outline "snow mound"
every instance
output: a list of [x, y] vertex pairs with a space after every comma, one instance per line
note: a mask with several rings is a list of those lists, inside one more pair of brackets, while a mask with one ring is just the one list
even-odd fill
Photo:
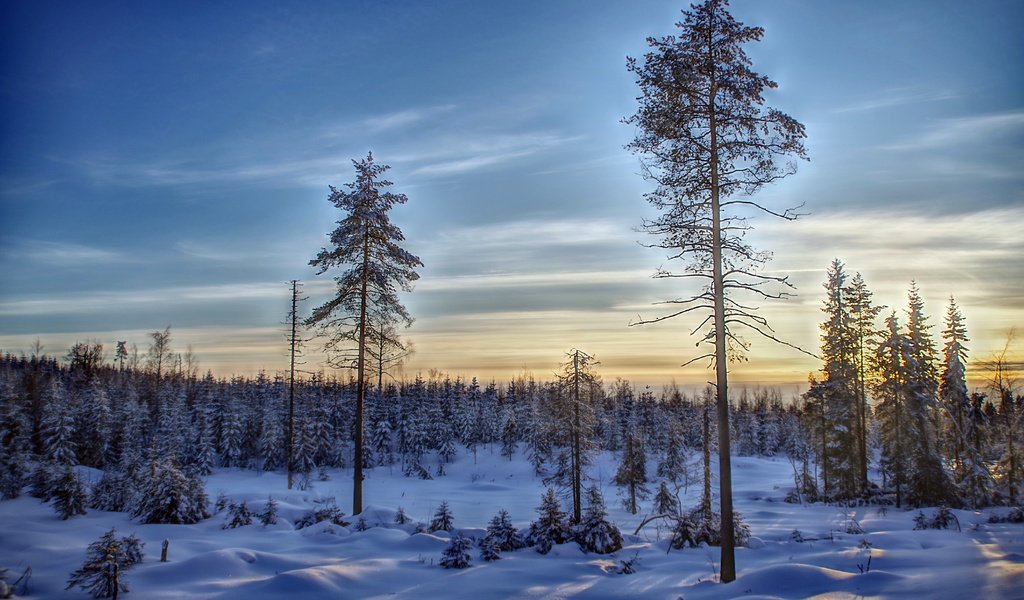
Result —
[[304, 568], [280, 573], [261, 581], [238, 586], [220, 597], [226, 599], [251, 600], [263, 598], [281, 598], [290, 597], [308, 599], [351, 597], [353, 587], [363, 584], [365, 579], [372, 574], [375, 569], [372, 565], [357, 565], [339, 564]]
[[876, 595], [902, 577], [883, 571], [874, 571], [863, 574], [857, 574], [818, 566], [796, 563], [798, 564], [776, 565], [755, 570], [742, 575], [739, 582], [744, 589], [748, 589], [754, 594], [764, 594], [768, 597], [805, 597], [842, 591], [858, 595]]
[[424, 533], [417, 533], [406, 538], [401, 544], [406, 548], [412, 550], [424, 552], [440, 552], [447, 547], [449, 540], [435, 535]]

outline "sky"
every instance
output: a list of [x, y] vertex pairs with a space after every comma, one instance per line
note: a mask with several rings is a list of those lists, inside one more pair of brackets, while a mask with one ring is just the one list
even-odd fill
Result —
[[[574, 346], [596, 356], [605, 380], [621, 377], [642, 385], [699, 385], [712, 377], [705, 364], [679, 367], [699, 353], [690, 318], [637, 327], [629, 324], [662, 314], [655, 303], [694, 292], [686, 283], [650, 278], [658, 267], [674, 267], [638, 227], [651, 212], [638, 159], [624, 148], [636, 132], [621, 120], [635, 111], [638, 89], [624, 63], [646, 51], [645, 37], [671, 34], [684, 3], [663, 1], [381, 2], [14, 2], [0, 3], [0, 324], [0, 351], [26, 354], [37, 339], [51, 355], [63, 355], [75, 341], [101, 341], [110, 353], [119, 339], [146, 349], [150, 332], [172, 326], [172, 347], [191, 350], [217, 375], [275, 372], [287, 364], [284, 326], [292, 278], [304, 282], [306, 313], [330, 295], [333, 281], [308, 266], [340, 216], [327, 200], [328, 188], [354, 180], [352, 161], [371, 151], [409, 202], [391, 213], [424, 266], [406, 305], [417, 321], [405, 334], [416, 346], [404, 375], [435, 369], [485, 380], [527, 373], [547, 379]], [[769, 271], [790, 276], [798, 296], [760, 306], [782, 339], [816, 351], [826, 269], [834, 257], [864, 277], [878, 304], [903, 311], [910, 280], [917, 280], [938, 337], [949, 296], [954, 295], [967, 320], [973, 367], [1002, 349], [1013, 326], [1024, 331], [1024, 40], [1021, 2], [736, 0], [731, 9], [738, 20], [765, 28], [764, 41], [746, 47], [755, 69], [780, 83], [765, 99], [807, 125], [809, 161], [796, 174], [759, 192], [758, 200], [777, 209], [802, 204], [806, 216], [793, 223], [755, 217], [750, 241], [774, 254]], [[813, 357], [750, 336], [748, 361], [731, 366], [733, 381], [797, 388], [820, 366]], [[303, 369], [323, 368], [313, 339]], [[1019, 339], [1010, 354], [1024, 355]]]

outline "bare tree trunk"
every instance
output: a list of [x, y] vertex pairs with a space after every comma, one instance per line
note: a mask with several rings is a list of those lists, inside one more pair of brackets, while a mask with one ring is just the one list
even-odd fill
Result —
[[581, 522], [581, 451], [580, 426], [579, 359], [579, 350], [575, 350], [574, 355], [574, 414], [573, 437], [573, 472], [572, 476], [573, 510], [573, 522], [577, 524]]
[[291, 334], [290, 339], [290, 365], [289, 388], [289, 405], [287, 435], [287, 488], [291, 490], [293, 486], [294, 464], [294, 410], [296, 354], [298, 341], [297, 330], [297, 324], [298, 284], [297, 280], [292, 280]]
[[363, 254], [363, 261], [360, 296], [360, 312], [357, 369], [357, 391], [355, 423], [353, 494], [353, 515], [360, 514], [362, 509], [363, 451], [363, 433], [365, 386], [365, 357], [368, 289], [369, 251], [369, 233], [367, 229], [364, 233]]
[[[718, 420], [721, 522], [721, 581], [726, 584], [736, 579], [735, 552], [730, 452], [726, 336], [722, 257], [722, 242], [718, 147], [715, 99], [717, 90], [716, 75], [713, 68], [710, 79], [709, 116], [712, 231], [712, 246], [715, 340], [715, 356]], [[714, 48], [710, 33], [713, 29], [709, 23], [708, 58], [714, 58]]]
[[858, 332], [859, 352], [858, 377], [858, 422], [859, 426], [858, 437], [858, 447], [861, 484], [862, 492], [866, 493], [868, 488], [868, 464], [866, 444], [867, 430], [867, 406], [865, 372], [864, 345], [863, 333]]
[[710, 519], [712, 508], [711, 452], [710, 431], [710, 407], [706, 399], [703, 407], [702, 430], [703, 472], [703, 481], [702, 500], [701, 507], [706, 519]]

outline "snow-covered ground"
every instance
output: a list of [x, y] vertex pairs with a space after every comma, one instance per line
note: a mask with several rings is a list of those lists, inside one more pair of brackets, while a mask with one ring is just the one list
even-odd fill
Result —
[[[750, 548], [737, 549], [738, 579], [730, 585], [716, 583], [718, 548], [669, 550], [664, 531], [648, 525], [638, 536], [630, 535], [644, 515], [632, 515], [621, 508], [616, 489], [609, 483], [615, 467], [613, 456], [601, 455], [589, 473], [601, 482], [612, 520], [626, 533], [626, 547], [614, 556], [584, 554], [575, 543], [560, 545], [545, 557], [530, 549], [506, 553], [497, 562], [483, 562], [475, 549], [471, 568], [451, 571], [437, 566], [448, 535], [417, 534], [392, 522], [399, 505], [413, 520], [428, 522], [442, 500], [450, 504], [457, 528], [477, 536], [500, 508], [508, 510], [516, 526], [526, 527], [533, 518], [544, 487], [524, 458], [510, 461], [484, 449], [475, 464], [471, 456], [461, 455], [443, 477], [426, 481], [402, 477], [400, 467], [371, 469], [364, 486], [365, 520], [373, 527], [363, 532], [324, 524], [294, 531], [290, 522], [330, 495], [344, 511], [351, 508], [350, 471], [332, 471], [330, 481], [315, 481], [311, 489], [287, 491], [284, 474], [222, 469], [209, 478], [206, 486], [212, 501], [220, 492], [259, 511], [270, 494], [279, 502], [279, 524], [223, 530], [224, 512], [196, 525], [141, 525], [121, 513], [96, 511], [62, 522], [50, 507], [29, 496], [0, 503], [0, 565], [16, 576], [30, 565], [32, 598], [86, 598], [83, 590], [63, 590], [69, 574], [84, 561], [86, 547], [114, 526], [120, 535], [135, 534], [145, 543], [145, 561], [125, 573], [132, 598], [420, 598], [659, 598], [674, 599], [779, 597], [784, 598], [1024, 598], [1024, 524], [987, 524], [988, 515], [1007, 510], [955, 511], [963, 530], [912, 530], [915, 511], [786, 504], [782, 501], [793, 480], [787, 459], [734, 458], [735, 503], [756, 536]], [[637, 557], [635, 575], [615, 573], [619, 560]], [[159, 563], [161, 541], [170, 539], [169, 562]], [[845, 534], [849, 518], [857, 519], [864, 534]], [[691, 486], [684, 502], [694, 505], [700, 486]], [[793, 541], [794, 529], [814, 541]], [[870, 550], [870, 570], [862, 574], [857, 565], [865, 565]]]

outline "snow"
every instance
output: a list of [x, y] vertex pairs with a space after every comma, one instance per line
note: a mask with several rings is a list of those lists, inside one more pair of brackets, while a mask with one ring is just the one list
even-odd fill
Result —
[[[784, 458], [734, 458], [735, 503], [756, 536], [750, 548], [737, 549], [738, 579], [727, 585], [716, 583], [718, 548], [668, 550], [666, 531], [651, 524], [637, 536], [631, 535], [645, 514], [631, 515], [622, 508], [617, 488], [609, 483], [618, 461], [606, 452], [596, 459], [590, 473], [597, 480], [608, 506], [608, 519], [622, 529], [626, 546], [614, 555], [584, 554], [574, 542], [555, 546], [547, 556], [530, 549], [502, 553], [500, 561], [484, 562], [475, 547], [469, 569], [443, 569], [437, 565], [453, 534], [482, 538], [487, 524], [501, 508], [508, 510], [514, 525], [523, 530], [535, 516], [544, 487], [522, 455], [511, 461], [481, 447], [476, 465], [467, 452], [446, 468], [447, 476], [425, 481], [402, 476], [400, 466], [368, 469], [363, 496], [371, 502], [362, 515], [371, 528], [362, 532], [324, 522], [298, 531], [290, 523], [332, 496], [343, 510], [350, 507], [351, 471], [332, 470], [330, 481], [315, 481], [309, 490], [286, 490], [285, 474], [221, 468], [206, 480], [211, 499], [223, 491], [234, 502], [246, 501], [253, 513], [261, 511], [269, 494], [279, 502], [279, 524], [222, 530], [227, 511], [194, 525], [143, 525], [121, 513], [93, 511], [63, 522], [50, 506], [28, 496], [0, 503], [0, 565], [16, 576], [32, 565], [31, 593], [33, 598], [84, 598], [83, 590], [63, 590], [69, 574], [84, 561], [86, 547], [114, 526], [120, 536], [134, 533], [146, 544], [144, 562], [124, 572], [130, 591], [125, 598], [228, 598], [254, 600], [277, 598], [685, 598], [689, 600], [709, 598], [1024, 598], [1024, 524], [987, 524], [989, 514], [1003, 514], [1008, 509], [954, 510], [963, 530], [913, 530], [914, 510], [786, 504], [782, 501], [793, 482], [790, 463]], [[428, 523], [443, 500], [449, 502], [456, 532], [415, 533], [416, 522]], [[618, 574], [619, 561], [637, 557], [635, 575]], [[399, 505], [415, 522], [400, 527], [392, 521]], [[683, 506], [696, 505], [700, 486], [690, 486]], [[170, 539], [168, 563], [159, 563], [161, 541]], [[864, 534], [844, 533], [851, 518], [861, 524]], [[870, 572], [859, 572], [868, 557], [861, 540], [870, 542]], [[793, 530], [799, 530], [807, 542], [793, 541]], [[97, 472], [85, 473], [95, 484]]]

